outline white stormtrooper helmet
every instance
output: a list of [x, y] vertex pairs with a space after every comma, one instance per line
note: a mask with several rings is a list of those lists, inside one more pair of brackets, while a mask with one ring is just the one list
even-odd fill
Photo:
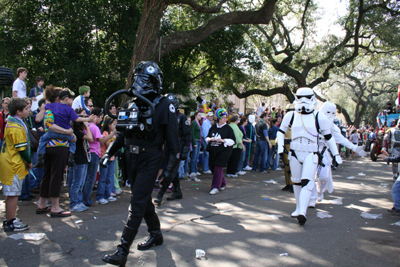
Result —
[[307, 87], [302, 87], [297, 90], [295, 97], [296, 100], [293, 103], [297, 112], [303, 112], [310, 113], [314, 110], [317, 103], [315, 96], [315, 95], [312, 89]]
[[321, 107], [319, 111], [326, 115], [326, 117], [332, 121], [332, 123], [335, 119], [336, 111], [336, 105], [334, 103], [327, 101]]

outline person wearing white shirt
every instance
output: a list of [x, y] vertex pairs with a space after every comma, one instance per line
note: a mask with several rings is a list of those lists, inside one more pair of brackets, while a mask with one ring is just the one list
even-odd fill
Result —
[[204, 173], [206, 174], [210, 174], [212, 173], [209, 167], [209, 152], [206, 151], [207, 145], [206, 138], [211, 127], [212, 127], [212, 123], [214, 118], [214, 116], [213, 112], [208, 112], [207, 115], [207, 120], [204, 121], [201, 128], [202, 138], [203, 136], [202, 143], [204, 149], [202, 159], [202, 168]]
[[263, 101], [262, 104], [258, 109], [257, 112], [257, 116], [260, 116], [265, 110], [265, 104]]
[[90, 95], [90, 87], [85, 85], [79, 87], [79, 93], [80, 95], [74, 99], [72, 106], [73, 109], [81, 108], [85, 109], [85, 110], [88, 115], [90, 114], [90, 110], [85, 104], [85, 99], [89, 97]]
[[25, 68], [21, 67], [17, 69], [18, 78], [14, 81], [12, 91], [13, 93], [13, 97], [16, 98], [16, 97], [23, 98], [27, 96], [26, 89], [26, 85], [24, 81], [26, 79], [27, 75], [27, 71]]

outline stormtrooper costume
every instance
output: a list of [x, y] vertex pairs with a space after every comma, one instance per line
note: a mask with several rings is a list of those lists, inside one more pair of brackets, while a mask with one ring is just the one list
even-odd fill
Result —
[[[313, 192], [311, 199], [309, 203], [309, 207], [315, 207], [317, 198], [320, 203], [323, 199], [323, 193], [326, 189], [331, 194], [333, 190], [332, 167], [332, 158], [330, 153], [327, 147], [328, 145], [323, 135], [319, 135], [318, 139], [318, 143], [319, 151], [323, 157], [322, 164], [319, 165], [316, 176], [316, 187], [314, 187]], [[353, 144], [346, 138], [342, 135], [339, 128], [333, 123], [335, 118], [336, 112], [336, 105], [331, 102], [325, 102], [320, 109], [318, 113], [323, 114], [330, 120], [331, 124], [331, 133], [337, 143], [346, 147], [357, 153], [364, 158], [368, 154], [363, 150], [363, 146], [358, 146]]]
[[277, 135], [278, 141], [278, 153], [282, 155], [284, 151], [284, 135], [290, 128], [292, 133], [292, 140], [290, 146], [289, 158], [290, 162], [290, 167], [292, 175], [293, 188], [296, 200], [296, 210], [290, 215], [297, 218], [300, 225], [303, 225], [306, 221], [306, 212], [312, 193], [312, 191], [315, 186], [315, 176], [319, 162], [318, 149], [318, 140], [319, 132], [325, 137], [326, 143], [333, 154], [339, 165], [342, 161], [339, 155], [335, 141], [331, 134], [332, 122], [322, 113], [314, 114], [315, 105], [317, 103], [312, 89], [304, 87], [297, 90], [294, 103], [295, 111], [288, 112], [284, 117]]

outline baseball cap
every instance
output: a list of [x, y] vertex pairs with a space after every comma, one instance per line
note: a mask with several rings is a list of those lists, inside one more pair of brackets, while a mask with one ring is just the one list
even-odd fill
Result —
[[207, 116], [214, 116], [214, 113], [213, 112], [209, 112], [208, 111]]
[[64, 89], [60, 92], [59, 97], [61, 99], [66, 98], [64, 97], [74, 98], [75, 94], [74, 92], [67, 88]]

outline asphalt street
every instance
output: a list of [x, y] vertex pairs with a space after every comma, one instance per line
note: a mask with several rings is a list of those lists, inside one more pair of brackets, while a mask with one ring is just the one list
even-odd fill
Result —
[[[165, 244], [146, 251], [138, 251], [135, 246], [147, 237], [147, 230], [144, 222], [131, 248], [127, 266], [303, 266], [400, 266], [400, 226], [390, 225], [400, 221], [400, 216], [394, 216], [387, 212], [393, 205], [391, 194], [392, 180], [391, 167], [381, 160], [374, 162], [367, 158], [348, 159], [333, 173], [335, 190], [332, 194], [325, 194], [325, 200], [317, 205], [315, 209], [308, 209], [307, 222], [304, 226], [298, 225], [297, 220], [290, 217], [290, 213], [295, 209], [295, 202], [293, 193], [280, 191], [284, 184], [283, 171], [272, 171], [266, 174], [250, 172], [237, 178], [227, 178], [228, 184], [226, 190], [216, 195], [209, 195], [212, 175], [200, 175], [201, 182], [182, 181], [184, 199], [177, 201], [166, 202], [167, 194], [162, 205], [156, 209], [162, 224]], [[69, 218], [51, 218], [45, 215], [36, 215], [34, 201], [19, 203], [18, 217], [31, 226], [29, 230], [21, 233], [44, 233], [45, 237], [38, 241], [14, 240], [7, 237], [15, 233], [0, 232], [0, 266], [75, 266], [111, 266], [103, 263], [101, 259], [103, 255], [113, 251], [117, 245], [126, 220], [130, 196], [126, 186], [124, 192], [117, 201], [106, 205], [97, 205], [82, 213], [75, 213]], [[382, 215], [382, 219], [366, 219], [360, 216], [362, 212]], [[68, 210], [67, 190], [63, 186], [61, 201]], [[195, 259], [195, 249], [202, 249], [207, 254], [201, 259]], [[4, 195], [0, 195], [0, 217], [4, 217]], [[316, 213], [322, 211], [328, 213], [332, 218], [319, 218]], [[336, 203], [339, 198], [343, 199], [341, 206]]]

